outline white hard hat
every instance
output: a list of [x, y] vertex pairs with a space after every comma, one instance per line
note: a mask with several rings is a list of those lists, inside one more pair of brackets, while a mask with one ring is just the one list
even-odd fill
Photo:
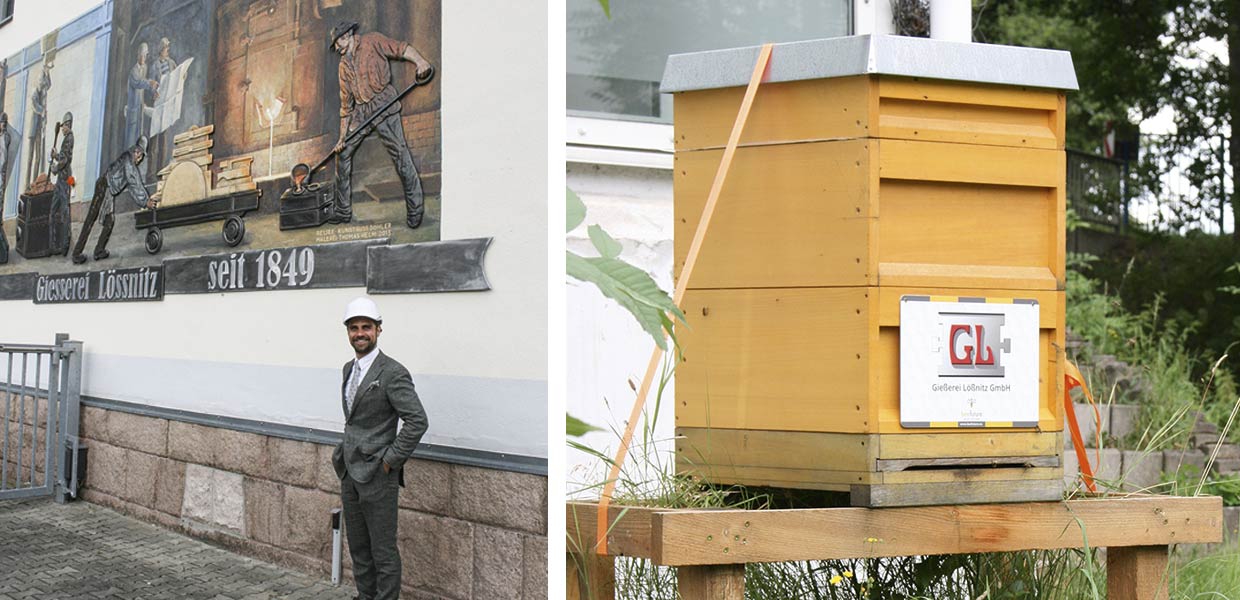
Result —
[[356, 317], [364, 317], [381, 324], [382, 320], [377, 304], [369, 298], [365, 297], [358, 297], [347, 304], [344, 319], [345, 325], [350, 320]]

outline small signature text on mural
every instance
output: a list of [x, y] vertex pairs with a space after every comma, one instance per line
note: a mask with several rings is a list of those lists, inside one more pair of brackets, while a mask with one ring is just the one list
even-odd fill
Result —
[[232, 254], [225, 258], [211, 261], [207, 266], [207, 291], [229, 291], [245, 289], [289, 288], [308, 286], [313, 280], [315, 269], [315, 250], [309, 247], [276, 249], [253, 252]]
[[112, 302], [162, 300], [165, 282], [162, 267], [141, 267], [139, 268], [115, 269], [82, 273], [47, 275], [40, 275], [36, 281], [33, 301], [38, 304], [51, 303]]
[[315, 243], [328, 243], [383, 238], [390, 237], [392, 233], [392, 223], [387, 223], [338, 227], [328, 230], [316, 231]]

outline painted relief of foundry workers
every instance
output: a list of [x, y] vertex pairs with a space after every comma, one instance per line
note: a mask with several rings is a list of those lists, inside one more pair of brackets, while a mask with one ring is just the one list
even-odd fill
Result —
[[[398, 96], [393, 83], [389, 60], [403, 60], [416, 64], [417, 77], [422, 78], [429, 74], [432, 65], [407, 42], [394, 40], [376, 32], [357, 34], [358, 22], [342, 21], [331, 30], [332, 45], [341, 56], [338, 71], [341, 103], [340, 108], [340, 137], [334, 149], [338, 153], [335, 186], [334, 213], [329, 223], [347, 223], [352, 219], [351, 180], [353, 156], [370, 132], [363, 133], [346, 145], [345, 138]], [[394, 164], [402, 185], [407, 212], [407, 225], [413, 229], [421, 225], [424, 209], [421, 181], [407, 146], [400, 117], [401, 105], [396, 101], [370, 126], [370, 130], [377, 133]]]
[[63, 255], [67, 255], [71, 241], [70, 204], [72, 170], [71, 166], [74, 143], [72, 128], [72, 112], [66, 112], [60, 124], [60, 149], [52, 154], [50, 160], [50, 173], [57, 177], [53, 193], [53, 199], [50, 218], [50, 245], [53, 251], [59, 251]]
[[8, 260], [8, 243], [3, 227], [3, 206], [9, 178], [10, 168], [10, 157], [13, 143], [11, 131], [8, 126], [8, 118], [7, 113], [0, 113], [0, 264], [6, 264]]
[[397, 540], [399, 486], [404, 486], [403, 467], [427, 430], [428, 421], [408, 369], [377, 349], [382, 322], [377, 304], [367, 297], [360, 297], [347, 304], [344, 319], [347, 335], [356, 357], [343, 365], [342, 406], [345, 417], [343, 442], [333, 450], [332, 465], [341, 482], [343, 511], [358, 598], [370, 600], [396, 600], [400, 594], [402, 569]]
[[45, 153], [44, 142], [44, 129], [47, 123], [46, 118], [46, 107], [48, 91], [52, 84], [50, 77], [50, 72], [53, 67], [53, 55], [48, 54], [44, 57], [43, 67], [39, 81], [31, 97], [32, 109], [32, 122], [29, 137], [31, 149], [27, 172], [30, 181], [43, 171], [43, 158]]
[[146, 136], [140, 136], [136, 144], [124, 152], [110, 164], [105, 173], [97, 178], [88, 214], [83, 224], [76, 244], [73, 250], [73, 262], [78, 265], [87, 261], [83, 254], [92, 226], [102, 213], [102, 228], [95, 247], [93, 258], [98, 261], [108, 258], [110, 254], [106, 248], [114, 223], [115, 201], [116, 197], [127, 191], [135, 203], [144, 208], [154, 208], [157, 202], [149, 197], [143, 185], [138, 168], [146, 154], [148, 141]]
[[125, 147], [134, 147], [142, 133], [145, 119], [146, 97], [146, 92], [150, 91], [153, 98], [158, 98], [158, 81], [149, 78], [149, 69], [147, 62], [149, 51], [147, 43], [141, 42], [138, 48], [138, 61], [131, 69], [128, 77], [127, 88], [127, 98], [124, 110], [125, 128]]

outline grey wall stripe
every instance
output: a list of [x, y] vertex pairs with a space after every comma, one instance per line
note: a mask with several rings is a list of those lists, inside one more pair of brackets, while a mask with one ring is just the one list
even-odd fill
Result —
[[[82, 395], [81, 405], [145, 416], [195, 424], [319, 444], [339, 444], [343, 434], [331, 431], [291, 426], [283, 424], [192, 412]], [[547, 459], [543, 458], [423, 443], [414, 451], [414, 457], [419, 459], [544, 476], [548, 475]]]

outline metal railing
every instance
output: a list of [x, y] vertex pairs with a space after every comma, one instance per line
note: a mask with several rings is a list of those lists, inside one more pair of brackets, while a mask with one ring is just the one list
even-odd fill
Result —
[[0, 500], [38, 496], [54, 495], [57, 502], [65, 502], [69, 496], [76, 497], [79, 447], [80, 396], [82, 343], [68, 340], [68, 334], [57, 334], [55, 345], [0, 344], [0, 401], [3, 405], [3, 431], [0, 435]]
[[1084, 152], [1068, 149], [1066, 153], [1067, 167], [1066, 196], [1068, 205], [1080, 220], [1115, 231], [1122, 231], [1127, 225], [1128, 215], [1127, 211], [1126, 162]]

